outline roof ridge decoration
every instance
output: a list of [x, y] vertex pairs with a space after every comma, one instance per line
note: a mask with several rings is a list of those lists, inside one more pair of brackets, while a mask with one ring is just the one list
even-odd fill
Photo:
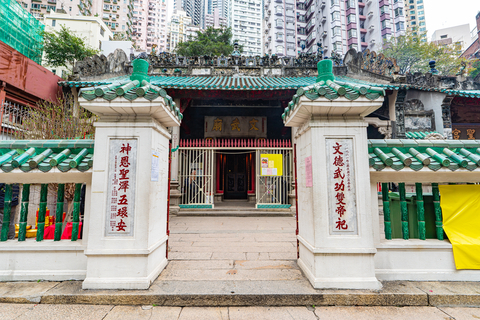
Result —
[[384, 96], [385, 96], [385, 90], [380, 87], [365, 85], [347, 81], [345, 78], [341, 81], [337, 81], [333, 73], [333, 64], [331, 60], [322, 60], [317, 64], [318, 72], [318, 76], [315, 83], [306, 87], [302, 87], [298, 88], [296, 93], [285, 109], [285, 111], [282, 115], [282, 119], [286, 119], [296, 107], [301, 97], [304, 96], [308, 99], [313, 101], [321, 97], [323, 97], [331, 101], [341, 97], [343, 97], [351, 101], [358, 99], [362, 96], [372, 101]]

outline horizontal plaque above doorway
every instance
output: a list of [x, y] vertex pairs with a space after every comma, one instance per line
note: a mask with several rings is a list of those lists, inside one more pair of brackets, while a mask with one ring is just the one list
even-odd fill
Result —
[[245, 138], [249, 137], [258, 138], [267, 138], [267, 117], [249, 116], [208, 116], [204, 117], [205, 121], [204, 130], [204, 137], [207, 138], [232, 137], [240, 137]]

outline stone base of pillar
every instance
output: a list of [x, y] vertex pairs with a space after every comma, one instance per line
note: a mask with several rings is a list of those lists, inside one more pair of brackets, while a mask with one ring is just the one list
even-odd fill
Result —
[[368, 289], [377, 290], [382, 288], [382, 284], [377, 279], [374, 273], [374, 259], [375, 249], [357, 248], [315, 248], [301, 240], [299, 244], [300, 257], [297, 261], [298, 266], [301, 268], [307, 278], [315, 289]]
[[[89, 274], [82, 284], [82, 289], [115, 289], [134, 290], [132, 289], [144, 290], [149, 289], [150, 286], [160, 274], [167, 265], [168, 262], [165, 256], [166, 250], [166, 243], [167, 237], [157, 242], [156, 247], [140, 250], [132, 250], [131, 255], [126, 254], [125, 249], [121, 250], [102, 250], [98, 252], [86, 251], [85, 253], [88, 258], [88, 266]], [[114, 251], [122, 251], [117, 253]]]
[[248, 199], [248, 202], [251, 203], [256, 203], [256, 195], [255, 193], [251, 193], [247, 195]]

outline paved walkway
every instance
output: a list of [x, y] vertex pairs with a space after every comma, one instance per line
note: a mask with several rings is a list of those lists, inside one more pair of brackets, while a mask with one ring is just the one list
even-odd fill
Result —
[[295, 217], [177, 217], [173, 216], [170, 223], [169, 254], [170, 263], [156, 281], [173, 280], [182, 281], [205, 280], [268, 280], [272, 281], [293, 280], [302, 280], [303, 276], [296, 263]]
[[255, 319], [270, 320], [343, 320], [357, 319], [394, 320], [442, 320], [446, 319], [471, 320], [480, 319], [480, 308], [414, 307], [284, 307], [214, 307], [210, 308], [180, 307], [134, 306], [90, 305], [54, 305], [12, 304], [0, 304], [0, 320], [106, 320], [251, 320]]

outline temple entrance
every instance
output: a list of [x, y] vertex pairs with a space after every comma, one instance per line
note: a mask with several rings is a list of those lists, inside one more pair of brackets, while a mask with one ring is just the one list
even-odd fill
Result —
[[287, 210], [291, 207], [294, 176], [293, 148], [289, 140], [226, 139], [204, 140], [195, 139], [193, 140], [180, 140], [178, 153], [179, 163], [179, 172], [178, 177], [181, 194], [179, 209], [214, 209], [217, 204], [234, 201], [254, 203], [256, 209], [283, 209]]
[[244, 154], [231, 154], [225, 153], [225, 184], [224, 199], [247, 199], [247, 155], [243, 153]]

